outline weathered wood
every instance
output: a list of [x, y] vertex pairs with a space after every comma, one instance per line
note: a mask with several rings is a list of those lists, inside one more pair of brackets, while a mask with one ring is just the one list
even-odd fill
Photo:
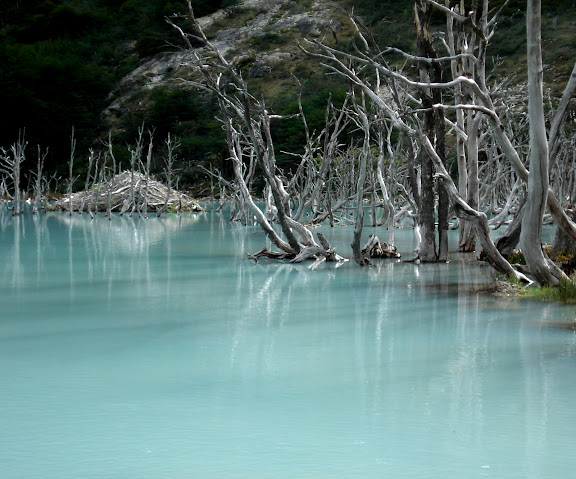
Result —
[[32, 172], [33, 180], [33, 214], [38, 214], [41, 207], [42, 201], [45, 196], [47, 192], [45, 190], [46, 181], [43, 175], [45, 157], [49, 154], [47, 149], [43, 153], [40, 146], [38, 144], [37, 149], [37, 167], [35, 172]]
[[503, 233], [498, 239], [496, 243], [496, 247], [505, 258], [509, 257], [517, 246], [520, 238], [520, 234], [522, 226], [522, 221], [525, 205], [525, 198], [522, 198], [520, 207], [519, 207], [512, 221]]
[[[364, 138], [362, 150], [360, 157], [359, 173], [357, 178], [356, 193], [356, 216], [353, 240], [351, 244], [354, 260], [361, 266], [369, 265], [369, 261], [362, 254], [360, 244], [360, 240], [363, 228], [364, 211], [363, 204], [365, 179], [368, 159], [372, 159], [370, 144], [370, 127], [365, 109], [365, 104], [358, 105], [354, 99], [355, 114], [352, 118], [364, 132]], [[364, 94], [361, 99], [364, 100]]]
[[[229, 183], [232, 194], [237, 200], [235, 219], [246, 217], [246, 205], [274, 245], [295, 259], [297, 254], [303, 252], [297, 261], [322, 256], [339, 261], [344, 259], [334, 254], [333, 250], [319, 246], [315, 241], [311, 232], [299, 219], [309, 205], [315, 215], [323, 201], [322, 194], [330, 168], [330, 158], [323, 162], [318, 173], [315, 164], [315, 143], [308, 130], [302, 107], [298, 115], [302, 118], [307, 139], [306, 152], [295, 174], [290, 182], [276, 163], [275, 151], [271, 131], [271, 121], [282, 118], [277, 115], [270, 114], [264, 101], [253, 96], [241, 74], [208, 39], [194, 16], [191, 1], [187, 0], [189, 19], [206, 48], [203, 53], [192, 48], [189, 37], [179, 26], [169, 21], [181, 35], [189, 50], [190, 65], [198, 70], [204, 79], [200, 83], [182, 79], [186, 83], [206, 90], [214, 94], [218, 101], [223, 125], [227, 135], [227, 146], [234, 169], [234, 181]], [[253, 201], [250, 188], [256, 164], [265, 182], [266, 213]], [[328, 143], [327, 149], [336, 147], [338, 142], [329, 139], [343, 127], [338, 123], [347, 117], [341, 112], [334, 120], [331, 134], [329, 126], [325, 131], [325, 139]], [[296, 215], [292, 217], [292, 206], [295, 201], [300, 205]], [[273, 221], [279, 222], [282, 236], [272, 226]], [[252, 260], [258, 256], [252, 255]]]
[[366, 244], [362, 249], [362, 255], [366, 257], [373, 258], [400, 258], [401, 256], [397, 251], [396, 246], [390, 246], [386, 243], [379, 240], [378, 236], [373, 234], [369, 236], [369, 240]]
[[[169, 132], [165, 142], [167, 151], [167, 155], [165, 159], [164, 174], [166, 181], [166, 191], [163, 205], [157, 209], [157, 216], [160, 217], [163, 212], [167, 210], [173, 184], [174, 168], [174, 164], [176, 157], [176, 150], [180, 147], [180, 142], [172, 139]], [[131, 183], [132, 191], [134, 186]]]
[[324, 234], [321, 232], [317, 232], [317, 236], [320, 243], [325, 250], [330, 253], [326, 257], [327, 261], [347, 262], [347, 259], [335, 253], [335, 249], [332, 248]]
[[[49, 206], [51, 210], [61, 211], [71, 209], [75, 211], [121, 211], [125, 201], [130, 199], [133, 193], [133, 203], [139, 208], [146, 203], [147, 208], [155, 211], [165, 205], [167, 187], [160, 182], [137, 172], [132, 172], [127, 170], [110, 179], [106, 180], [84, 191], [74, 193], [61, 199]], [[183, 212], [197, 212], [203, 210], [197, 202], [183, 193], [171, 189], [167, 208]], [[146, 188], [139, 187], [146, 182]], [[133, 181], [135, 186], [130, 186]]]
[[334, 253], [334, 250], [327, 250], [321, 247], [317, 246], [307, 246], [302, 249], [295, 258], [294, 258], [289, 262], [294, 263], [299, 263], [304, 261], [308, 259], [316, 259], [321, 256], [327, 257]]
[[245, 253], [249, 258], [255, 260], [257, 263], [259, 258], [264, 257], [272, 259], [293, 259], [295, 256], [295, 254], [283, 252], [279, 252], [271, 251], [264, 247], [255, 254]]
[[[429, 154], [425, 149], [421, 149], [419, 154], [421, 168], [420, 189], [420, 202], [418, 206], [418, 221], [421, 232], [420, 242], [418, 246], [418, 255], [422, 262], [434, 262], [438, 260], [436, 245], [435, 218], [435, 207], [434, 166]], [[417, 42], [417, 55], [421, 58], [435, 58], [436, 56], [432, 43], [431, 33], [429, 29], [432, 12], [432, 8], [425, 3], [416, 1], [414, 8], [414, 14], [416, 26]], [[422, 130], [433, 145], [435, 139], [435, 123], [432, 92], [430, 88], [420, 88], [419, 93], [423, 111]], [[420, 83], [431, 83], [431, 63], [419, 60], [418, 65]]]
[[528, 97], [530, 128], [530, 173], [528, 179], [526, 207], [522, 223], [522, 229], [520, 237], [520, 244], [530, 271], [540, 284], [558, 284], [560, 279], [567, 278], [565, 274], [549, 260], [542, 248], [542, 220], [547, 202], [549, 186], [549, 172], [548, 143], [545, 125], [543, 91], [543, 72], [541, 46], [541, 9], [540, 0], [528, 0], [527, 15]]
[[[552, 259], [559, 255], [568, 256], [572, 255], [576, 257], [576, 241], [563, 230], [561, 228], [557, 228], [554, 239], [552, 253], [551, 251]], [[567, 210], [568, 215], [574, 220], [576, 219], [576, 210]]]
[[7, 188], [3, 188], [4, 192], [9, 195], [12, 201], [12, 215], [15, 216], [21, 214], [21, 167], [26, 158], [25, 150], [27, 146], [27, 142], [24, 137], [23, 133], [21, 133], [18, 141], [12, 145], [8, 151], [0, 147], [0, 170], [12, 184], [14, 192], [10, 195]]

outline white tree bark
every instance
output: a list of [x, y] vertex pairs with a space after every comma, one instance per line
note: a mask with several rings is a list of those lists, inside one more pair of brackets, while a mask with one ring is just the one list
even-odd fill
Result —
[[526, 207], [522, 223], [520, 242], [529, 270], [540, 284], [558, 284], [559, 280], [565, 276], [544, 254], [541, 243], [542, 233], [542, 220], [547, 202], [549, 186], [549, 171], [548, 144], [544, 113], [543, 82], [543, 72], [541, 48], [541, 9], [540, 0], [528, 0], [527, 13], [528, 96], [530, 128], [530, 149], [529, 162], [530, 172], [528, 180]]
[[362, 249], [360, 243], [363, 227], [364, 211], [363, 202], [365, 181], [366, 177], [367, 161], [370, 156], [371, 160], [370, 137], [370, 125], [364, 107], [365, 105], [359, 106], [354, 101], [355, 110], [361, 120], [357, 122], [364, 132], [364, 137], [362, 150], [360, 160], [359, 170], [356, 189], [356, 218], [353, 239], [351, 245], [355, 261], [361, 266], [369, 265], [369, 261], [362, 255]]
[[[0, 147], [0, 173], [4, 173], [13, 186], [12, 205], [12, 215], [17, 217], [21, 212], [21, 192], [20, 188], [21, 176], [21, 166], [26, 157], [25, 152], [27, 145], [27, 141], [25, 141], [23, 132], [21, 134], [18, 141], [11, 146], [9, 152]], [[3, 188], [6, 194], [8, 194], [8, 188]], [[4, 180], [2, 184], [7, 184]]]

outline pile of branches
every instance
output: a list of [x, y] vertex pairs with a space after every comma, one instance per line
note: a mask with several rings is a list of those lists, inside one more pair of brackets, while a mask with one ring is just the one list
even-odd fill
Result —
[[[344, 259], [335, 254], [335, 250], [331, 248], [326, 238], [323, 233], [319, 232], [317, 234], [322, 247], [312, 246], [307, 247], [297, 254], [292, 253], [271, 251], [266, 247], [254, 254], [246, 253], [248, 257], [257, 262], [259, 258], [263, 257], [275, 259], [286, 259], [293, 263], [299, 263], [312, 258], [317, 261], [310, 267], [313, 269], [319, 264], [325, 261], [342, 261]], [[365, 261], [369, 264], [369, 258], [392, 258], [399, 259], [401, 256], [397, 251], [395, 246], [389, 246], [386, 242], [381, 242], [377, 236], [373, 234], [369, 236], [369, 240], [362, 250], [362, 254]]]
[[159, 216], [163, 211], [176, 212], [194, 212], [203, 211], [202, 207], [194, 200], [185, 194], [167, 186], [151, 177], [135, 171], [126, 170], [100, 183], [95, 184], [83, 191], [69, 194], [52, 204], [50, 209], [57, 211], [65, 211], [108, 212], [115, 211], [123, 214], [127, 212], [132, 213], [136, 211], [145, 214], [149, 211], [156, 212]]

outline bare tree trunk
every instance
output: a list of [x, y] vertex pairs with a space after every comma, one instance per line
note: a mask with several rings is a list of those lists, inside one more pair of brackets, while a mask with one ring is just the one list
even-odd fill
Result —
[[73, 175], [73, 167], [76, 144], [76, 141], [74, 133], [74, 128], [72, 128], [71, 138], [71, 142], [70, 159], [68, 164], [69, 168], [69, 174], [67, 187], [67, 191], [69, 211], [69, 215], [72, 216], [73, 206], [72, 198], [73, 184], [75, 179]]
[[[479, 180], [478, 173], [479, 127], [481, 118], [480, 113], [469, 111], [467, 122], [467, 147], [468, 155], [466, 172], [467, 174], [467, 198], [467, 203], [474, 209], [479, 209]], [[471, 252], [475, 251], [477, 238], [475, 232], [474, 224], [464, 221], [461, 227], [462, 232], [460, 236], [459, 251], [464, 252]]]
[[246, 184], [244, 178], [244, 173], [242, 169], [242, 161], [241, 157], [242, 149], [240, 138], [238, 133], [234, 128], [225, 106], [221, 104], [221, 110], [227, 135], [227, 142], [228, 148], [233, 164], [236, 182], [240, 194], [242, 199], [255, 216], [258, 223], [273, 244], [286, 253], [291, 254], [297, 254], [298, 251], [295, 251], [288, 242], [284, 241], [276, 232], [260, 208], [254, 202]]
[[44, 179], [43, 175], [44, 163], [46, 157], [48, 153], [47, 149], [43, 154], [39, 145], [37, 151], [38, 158], [37, 161], [37, 168], [35, 173], [34, 171], [34, 181], [33, 194], [34, 198], [33, 203], [33, 214], [38, 214], [39, 208], [42, 200]]
[[380, 225], [384, 225], [388, 230], [388, 243], [393, 246], [394, 244], [394, 204], [390, 197], [384, 178], [384, 154], [385, 142], [390, 158], [390, 162], [395, 162], [395, 156], [391, 146], [391, 138], [392, 128], [388, 128], [386, 138], [384, 135], [383, 127], [377, 128], [378, 142], [378, 159], [376, 175], [380, 187], [382, 198], [383, 213], [379, 223]]
[[529, 270], [540, 284], [558, 284], [560, 279], [566, 276], [546, 257], [541, 244], [542, 230], [542, 220], [547, 201], [549, 185], [548, 145], [546, 131], [544, 112], [543, 83], [543, 71], [541, 49], [541, 9], [540, 0], [528, 0], [527, 15], [528, 73], [528, 87], [530, 130], [530, 173], [528, 179], [526, 209], [523, 220], [520, 240], [525, 259]]
[[171, 139], [170, 133], [168, 133], [168, 136], [165, 142], [167, 149], [167, 155], [165, 159], [165, 163], [164, 174], [166, 179], [166, 183], [167, 187], [165, 200], [163, 205], [157, 210], [157, 216], [160, 217], [162, 213], [166, 211], [167, 207], [170, 197], [172, 189], [173, 176], [174, 172], [175, 151], [180, 145], [180, 143]]
[[496, 247], [504, 257], [508, 258], [517, 246], [520, 238], [523, 217], [526, 203], [525, 198], [521, 198], [520, 204], [512, 222], [508, 226], [506, 229], [498, 239], [496, 243]]
[[370, 196], [370, 212], [372, 220], [372, 227], [376, 227], [378, 223], [376, 212], [376, 204], [378, 200], [378, 197], [376, 189], [376, 181], [374, 169], [370, 169], [369, 172]]
[[364, 213], [363, 199], [364, 197], [364, 187], [366, 180], [367, 159], [371, 157], [370, 142], [370, 125], [365, 110], [365, 105], [359, 106], [354, 101], [355, 110], [361, 120], [357, 122], [362, 128], [364, 132], [364, 138], [360, 161], [356, 190], [356, 216], [353, 240], [351, 244], [354, 258], [357, 264], [364, 266], [370, 263], [362, 254], [361, 241], [361, 237], [363, 229]]
[[[449, 244], [448, 241], [449, 217], [450, 201], [448, 192], [443, 184], [439, 184], [437, 189], [438, 193], [438, 205], [437, 209], [438, 223], [438, 260], [444, 262], [448, 261]], [[434, 109], [434, 122], [435, 148], [443, 164], [446, 166], [446, 125], [444, 111], [441, 109]], [[442, 92], [440, 89], [432, 90], [432, 97], [434, 104], [442, 104]], [[442, 81], [442, 72], [439, 65], [435, 64], [433, 68], [434, 78], [435, 83]]]
[[[107, 182], [107, 202], [106, 215], [110, 221], [111, 220], [112, 204], [111, 206], [112, 194], [115, 185], [116, 165], [116, 161], [113, 149], [112, 140], [110, 131], [107, 144], [108, 150], [108, 154], [112, 160], [112, 171], [110, 179]], [[105, 178], [105, 170], [103, 167], [104, 173]]]
[[[12, 215], [17, 217], [21, 212], [21, 192], [20, 188], [21, 174], [21, 166], [25, 159], [25, 150], [27, 146], [27, 143], [24, 138], [24, 132], [21, 132], [18, 141], [10, 147], [10, 152], [0, 148], [0, 172], [5, 174], [12, 183], [13, 184], [12, 207]], [[4, 188], [5, 192], [8, 194], [8, 188]]]
[[88, 205], [88, 212], [91, 218], [95, 217], [94, 216], [93, 212], [94, 210], [94, 205], [97, 193], [99, 192], [100, 186], [99, 182], [99, 178], [101, 178], [101, 171], [99, 170], [99, 166], [101, 157], [100, 152], [96, 158], [95, 157], [95, 162], [93, 180], [92, 188], [90, 190]]
[[[435, 192], [433, 175], [434, 169], [432, 161], [427, 153], [423, 148], [420, 152], [421, 178], [421, 189], [419, 209], [419, 221], [421, 240], [418, 249], [418, 258], [424, 262], [437, 262], [435, 223]], [[428, 5], [417, 0], [415, 4], [415, 17], [417, 36], [417, 48], [419, 56], [425, 58], [434, 58], [429, 29], [429, 23], [432, 10]], [[422, 106], [424, 110], [423, 129], [433, 145], [435, 134], [433, 103], [432, 93], [430, 89], [422, 89], [421, 94]], [[430, 83], [429, 65], [421, 61], [419, 66], [420, 74], [420, 82], [425, 83]]]
[[[458, 170], [458, 189], [459, 195], [463, 198], [468, 198], [468, 175], [467, 168], [466, 149], [465, 145], [466, 141], [464, 112], [461, 110], [456, 110], [456, 150]], [[461, 41], [463, 36], [462, 25], [458, 22], [458, 37], [455, 41], [454, 30], [454, 17], [451, 15], [447, 15], [447, 28], [448, 52], [453, 58], [451, 61], [451, 71], [453, 80], [462, 74], [462, 61], [456, 60], [456, 41], [458, 45], [458, 52], [462, 51], [465, 42]], [[459, 231], [459, 246], [466, 243], [470, 234], [471, 224], [465, 221], [461, 221]], [[454, 89], [454, 103], [459, 104], [463, 103], [462, 85], [456, 85]], [[456, 13], [459, 13], [459, 7], [457, 4], [454, 8]], [[446, 6], [449, 6], [449, 1], [446, 0]]]
[[145, 183], [144, 188], [143, 203], [142, 207], [144, 218], [148, 218], [147, 214], [148, 212], [148, 204], [149, 188], [150, 172], [151, 164], [153, 149], [153, 132], [149, 130], [149, 142], [147, 154], [146, 159], [146, 163], [144, 167]]
[[141, 164], [141, 160], [143, 149], [143, 136], [144, 128], [142, 125], [138, 130], [138, 137], [134, 148], [128, 147], [130, 154], [130, 193], [124, 200], [120, 212], [120, 216], [123, 216], [130, 208], [132, 214], [135, 208], [135, 169]]
[[13, 161], [12, 178], [13, 176], [14, 191], [12, 211], [13, 216], [18, 216], [21, 212], [21, 192], [20, 188], [21, 176], [21, 166], [25, 158], [25, 148], [27, 143], [23, 140], [18, 142], [18, 144], [12, 147]]
[[[95, 153], [93, 149], [89, 148], [88, 164], [88, 168], [86, 174], [85, 180], [84, 191], [87, 193], [89, 190], [93, 164], [94, 164]], [[82, 202], [80, 208], [80, 212], [84, 211], [88, 198], [88, 194], [85, 194], [82, 198]]]

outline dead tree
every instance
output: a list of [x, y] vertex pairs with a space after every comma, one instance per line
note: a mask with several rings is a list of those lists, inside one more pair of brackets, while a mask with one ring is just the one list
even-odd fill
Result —
[[[392, 168], [396, 163], [396, 154], [393, 150], [391, 136], [393, 129], [389, 127], [389, 123], [383, 120], [376, 123], [376, 133], [378, 145], [378, 160], [376, 170], [376, 176], [382, 197], [381, 201], [383, 212], [378, 224], [379, 226], [384, 225], [388, 231], [388, 236], [387, 243], [393, 245], [394, 243], [394, 204], [392, 199], [394, 195], [389, 195], [389, 189], [384, 178], [385, 172], [385, 156], [387, 152], [390, 164], [389, 167]], [[389, 173], [388, 177], [394, 176]]]
[[[46, 181], [44, 177], [44, 165], [45, 159], [48, 154], [48, 150], [42, 151], [39, 145], [37, 148], [37, 169], [31, 173], [33, 178], [33, 189], [32, 193], [33, 197], [33, 214], [38, 214], [42, 204], [45, 206], [46, 198], [45, 199], [46, 189]], [[43, 199], [44, 203], [42, 203]]]
[[[519, 177], [528, 182], [530, 174], [516, 151], [496, 110], [482, 74], [479, 80], [462, 75], [448, 82], [415, 81], [389, 68], [385, 61], [371, 55], [367, 49], [353, 54], [340, 51], [313, 41], [321, 51], [315, 55], [324, 60], [326, 66], [343, 75], [356, 86], [364, 89], [366, 93], [390, 118], [395, 127], [418, 139], [420, 143], [434, 161], [438, 179], [444, 182], [460, 214], [474, 221], [481, 241], [490, 259], [499, 270], [509, 272], [511, 267], [498, 253], [489, 237], [485, 214], [473, 208], [459, 195], [429, 137], [419, 128], [410, 125], [362, 78], [357, 74], [357, 70], [348, 63], [370, 66], [384, 75], [395, 79], [407, 88], [450, 90], [460, 85], [476, 102], [452, 105], [436, 104], [433, 108], [479, 112], [485, 117], [500, 148], [515, 169]], [[576, 226], [566, 215], [554, 194], [546, 184], [535, 189], [540, 193], [546, 192], [548, 206], [561, 227], [572, 234], [576, 233]], [[470, 16], [463, 16], [451, 9], [432, 0], [423, 0], [428, 4], [453, 16], [456, 20], [468, 25], [479, 35], [483, 35], [483, 31]], [[534, 116], [539, 136], [545, 139], [544, 121]], [[546, 258], [536, 258], [535, 268], [545, 265], [544, 270], [553, 271]], [[542, 151], [537, 168], [532, 177], [540, 182], [542, 160], [545, 156]], [[536, 243], [535, 250], [541, 250], [538, 233], [532, 235], [530, 242]], [[576, 86], [571, 80], [566, 88], [572, 92]], [[547, 281], [541, 274], [535, 273], [541, 282], [551, 281], [550, 276]], [[532, 72], [543, 73], [536, 67], [532, 66]], [[542, 147], [535, 142], [536, 154]], [[529, 12], [529, 20], [533, 20], [535, 14]], [[541, 221], [541, 216], [532, 227], [537, 229], [535, 224]], [[539, 25], [533, 29], [539, 33]], [[487, 0], [483, 4], [486, 11]], [[427, 61], [420, 57], [418, 61]]]
[[167, 151], [167, 155], [164, 159], [165, 161], [164, 174], [167, 186], [164, 204], [159, 210], [158, 208], [157, 216], [160, 217], [162, 213], [166, 211], [167, 206], [170, 199], [170, 195], [172, 190], [175, 171], [174, 164], [176, 157], [176, 151], [181, 145], [179, 141], [172, 139], [170, 133], [165, 141]]
[[334, 223], [334, 215], [343, 207], [346, 202], [338, 202], [333, 204], [331, 190], [336, 157], [339, 153], [339, 139], [343, 130], [348, 124], [350, 120], [346, 112], [348, 96], [341, 107], [337, 109], [330, 99], [326, 108], [325, 121], [325, 126], [319, 135], [315, 138], [309, 133], [304, 113], [300, 105], [300, 113], [307, 139], [305, 151], [297, 169], [287, 185], [287, 189], [291, 197], [298, 198], [297, 202], [298, 206], [295, 210], [293, 217], [296, 221], [301, 221], [305, 213], [310, 209], [312, 214], [309, 223], [318, 224], [329, 218], [333, 227]]
[[141, 204], [141, 210], [143, 213], [144, 218], [148, 218], [148, 217], [149, 187], [150, 174], [152, 157], [153, 153], [153, 129], [148, 131], [149, 136], [149, 140], [147, 153], [146, 158], [146, 162], [142, 164], [142, 168], [144, 172], [144, 187], [143, 200]]
[[100, 153], [96, 156], [95, 161], [93, 179], [92, 187], [90, 189], [89, 200], [87, 204], [87, 211], [93, 219], [94, 204], [97, 192], [99, 192], [101, 187], [101, 182], [98, 181], [101, 177], [101, 172], [104, 166], [99, 164], [102, 157]]
[[[505, 258], [499, 253], [491, 239], [486, 215], [482, 212], [471, 208], [459, 194], [441, 158], [425, 131], [418, 127], [410, 125], [387, 100], [376, 91], [370, 81], [360, 76], [355, 64], [370, 66], [387, 77], [395, 79], [409, 87], [422, 88], [450, 88], [456, 83], [463, 83], [469, 79], [461, 77], [454, 81], [441, 84], [415, 81], [390, 69], [385, 61], [376, 61], [368, 47], [363, 51], [359, 50], [356, 54], [341, 51], [313, 40], [308, 42], [318, 48], [315, 52], [307, 51], [313, 56], [320, 59], [326, 68], [342, 75], [355, 86], [363, 90], [368, 98], [387, 116], [393, 126], [418, 142], [433, 162], [436, 170], [436, 178], [443, 183], [458, 213], [461, 217], [474, 222], [481, 242], [490, 262], [499, 271], [523, 280], [529, 281], [524, 275], [515, 270]], [[365, 39], [363, 44], [367, 46]]]
[[[435, 225], [435, 189], [433, 176], [434, 172], [433, 162], [425, 149], [421, 149], [419, 158], [421, 173], [420, 201], [418, 214], [421, 237], [418, 247], [418, 256], [421, 261], [432, 262], [439, 260], [436, 248]], [[432, 38], [430, 28], [430, 19], [433, 9], [421, 1], [415, 1], [414, 14], [416, 27], [417, 45], [417, 54], [422, 60], [418, 62], [419, 77], [421, 83], [428, 83], [432, 81], [429, 61], [424, 61], [424, 59], [436, 58], [436, 53], [432, 45]], [[433, 107], [434, 102], [432, 89], [421, 89], [419, 93], [423, 112], [423, 122], [422, 127], [431, 142], [435, 143], [435, 135], [434, 126], [436, 122], [435, 113]]]
[[[116, 168], [116, 160], [112, 141], [111, 132], [109, 132], [107, 143], [105, 141], [106, 150], [104, 154], [104, 159], [101, 170], [101, 176], [100, 185], [105, 185], [106, 191], [106, 216], [110, 221], [112, 218], [112, 200], [115, 186]], [[110, 159], [112, 164], [110, 169], [110, 175], [107, 174], [106, 167], [108, 159]]]
[[360, 244], [363, 227], [364, 217], [364, 191], [366, 179], [366, 173], [368, 160], [372, 160], [371, 145], [370, 126], [366, 110], [364, 95], [362, 93], [362, 104], [359, 106], [353, 96], [353, 107], [352, 118], [364, 134], [364, 136], [360, 158], [359, 170], [356, 188], [356, 216], [353, 240], [351, 245], [355, 261], [361, 266], [369, 265], [367, 257], [362, 254], [362, 250]]
[[[457, 78], [466, 71], [470, 71], [466, 64], [470, 62], [468, 55], [473, 54], [474, 45], [467, 41], [462, 25], [458, 22], [456, 33], [454, 29], [455, 20], [453, 15], [446, 15], [446, 38], [441, 38], [445, 45], [447, 51], [451, 58], [450, 65], [452, 78]], [[465, 198], [469, 198], [468, 191], [468, 169], [466, 149], [467, 136], [465, 122], [465, 114], [463, 110], [456, 110], [456, 122], [454, 126], [454, 130], [456, 135], [456, 150], [458, 170], [458, 190], [461, 197]], [[464, 222], [460, 225], [459, 234], [459, 250], [464, 251], [469, 250], [471, 244], [477, 242], [473, 225], [469, 222]], [[461, 85], [456, 85], [454, 89], [454, 100], [455, 104], [459, 104], [463, 103], [463, 93]], [[457, 13], [461, 13], [457, 4], [454, 8]], [[458, 52], [466, 56], [458, 57]]]
[[[92, 170], [94, 166], [96, 155], [95, 151], [90, 147], [88, 157], [88, 162], [86, 174], [84, 187], [84, 191], [88, 191], [91, 187], [92, 183]], [[82, 202], [80, 206], [80, 212], [85, 211], [88, 199], [88, 195], [85, 195]], [[90, 208], [88, 208], [88, 212], [92, 218], [92, 212]], [[94, 176], [94, 181], [95, 183], [96, 174]]]
[[[258, 100], [251, 94], [243, 78], [223, 56], [219, 50], [210, 43], [196, 20], [190, 1], [188, 1], [188, 17], [192, 24], [193, 31], [198, 32], [197, 39], [205, 45], [211, 57], [209, 61], [191, 46], [190, 35], [185, 34], [180, 27], [169, 21], [181, 34], [188, 47], [192, 63], [202, 75], [203, 81], [197, 82], [181, 79], [185, 83], [209, 91], [217, 98], [220, 108], [222, 123], [227, 135], [227, 141], [230, 158], [234, 169], [235, 187], [238, 188], [238, 193], [274, 245], [287, 254], [296, 262], [311, 258], [334, 260], [343, 260], [329, 246], [326, 241], [319, 238], [320, 244], [316, 243], [310, 230], [291, 216], [290, 197], [277, 165], [271, 131], [271, 121], [280, 120], [278, 116], [269, 113], [263, 100]], [[245, 155], [246, 147], [255, 159], [271, 195], [283, 238], [274, 229], [264, 213], [253, 201], [244, 176]]]
[[12, 185], [13, 193], [10, 195], [8, 188], [3, 188], [12, 201], [11, 211], [13, 216], [21, 214], [21, 167], [26, 158], [25, 149], [26, 151], [27, 143], [22, 132], [18, 140], [7, 150], [3, 148], [0, 149], [0, 173], [3, 173], [8, 180]]
[[526, 262], [531, 272], [539, 283], [557, 285], [561, 279], [568, 278], [545, 254], [542, 247], [542, 220], [547, 203], [547, 199], [549, 188], [549, 154], [547, 133], [545, 123], [543, 89], [543, 72], [541, 46], [541, 9], [540, 0], [528, 0], [527, 15], [528, 99], [530, 127], [530, 173], [528, 179], [526, 209], [523, 219], [520, 241]]
[[[447, 14], [447, 29], [449, 34], [448, 53], [454, 57], [458, 53], [462, 54], [460, 61], [451, 60], [452, 79], [457, 78], [463, 74], [477, 79], [480, 84], [485, 84], [486, 50], [489, 39], [493, 33], [488, 30], [488, 2], [483, 0], [480, 26], [477, 22], [477, 5], [474, 1], [467, 20], [473, 27], [466, 30], [460, 9], [456, 4], [453, 10], [456, 15]], [[479, 193], [478, 155], [479, 151], [479, 133], [482, 116], [480, 112], [472, 110], [465, 112], [457, 109], [456, 114], [458, 127], [456, 130], [459, 165], [459, 190], [470, 206], [475, 209], [480, 208]], [[476, 236], [474, 228], [471, 223], [464, 221], [460, 228], [459, 250], [464, 252], [475, 250]], [[455, 104], [474, 103], [473, 93], [465, 90], [459, 84], [454, 87]], [[457, 41], [453, 36], [453, 24], [457, 21]], [[459, 46], [457, 51], [453, 45]]]
[[[472, 78], [461, 76], [451, 82], [435, 86], [439, 88], [452, 88], [455, 84], [460, 84], [474, 94], [478, 104], [459, 105], [455, 108], [479, 111], [483, 113], [494, 137], [498, 143], [501, 150], [515, 170], [518, 175], [524, 182], [528, 182], [529, 173], [519, 153], [514, 147], [511, 137], [506, 128], [494, 105], [492, 96], [485, 83], [479, 82]], [[576, 238], [576, 224], [570, 220], [554, 192], [549, 187], [548, 191], [547, 202], [549, 209], [558, 225], [569, 235]], [[563, 100], [572, 96], [576, 88], [575, 73], [576, 65], [562, 97], [565, 108], [559, 108], [552, 119], [552, 125], [560, 125], [564, 121], [567, 105]], [[452, 10], [432, 0], [424, 0], [437, 8], [455, 16], [459, 20], [471, 24], [469, 17], [458, 15]], [[445, 104], [441, 108], [448, 108]]]
[[137, 205], [135, 200], [136, 196], [136, 188], [141, 186], [136, 180], [135, 173], [138, 171], [142, 163], [142, 159], [144, 144], [143, 139], [144, 127], [143, 125], [138, 128], [138, 136], [134, 147], [129, 147], [130, 157], [130, 193], [125, 199], [120, 212], [120, 217], [129, 210], [132, 215]]
[[76, 146], [76, 141], [74, 133], [74, 128], [72, 128], [70, 143], [70, 158], [68, 164], [69, 170], [69, 174], [67, 184], [67, 193], [69, 208], [69, 215], [72, 215], [73, 207], [72, 209], [73, 204], [71, 199], [73, 190], [73, 185], [76, 179], [73, 175], [73, 170], [74, 158]]

